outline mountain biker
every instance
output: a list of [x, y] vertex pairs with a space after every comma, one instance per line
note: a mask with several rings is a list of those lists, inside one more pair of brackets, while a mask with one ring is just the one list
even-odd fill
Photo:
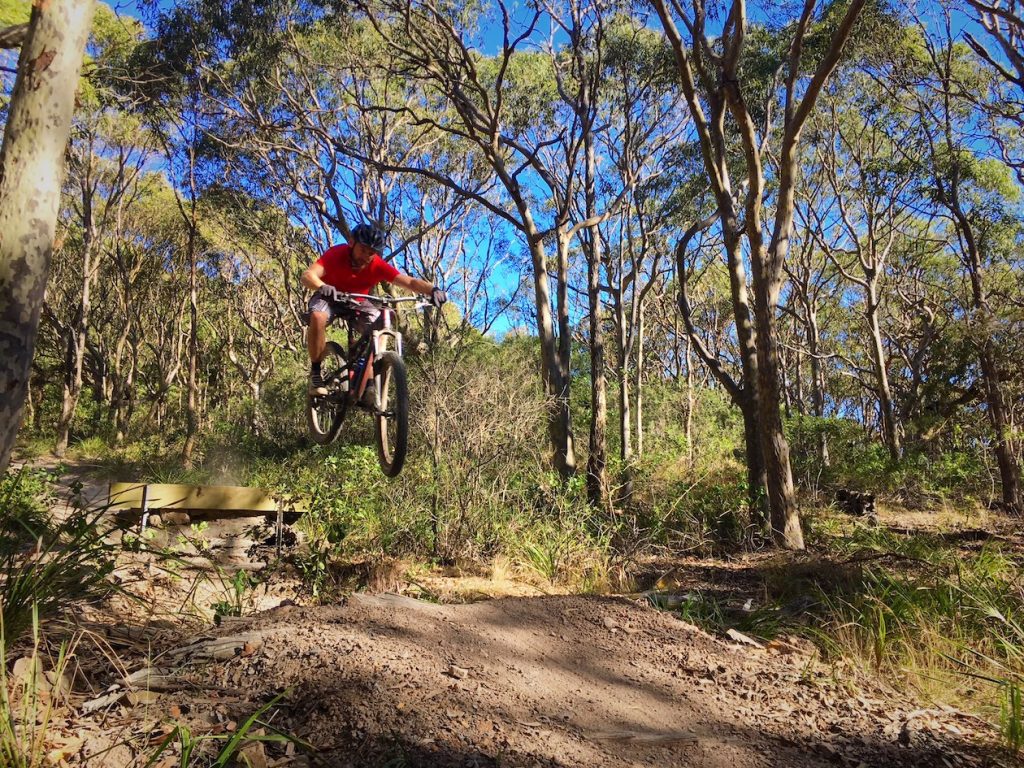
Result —
[[[433, 306], [439, 308], [447, 301], [446, 293], [428, 282], [402, 273], [379, 256], [386, 242], [386, 233], [371, 224], [358, 224], [352, 231], [350, 243], [331, 246], [302, 274], [301, 283], [315, 292], [308, 303], [309, 316], [307, 343], [311, 363], [309, 394], [320, 396], [329, 394], [322, 378], [321, 363], [325, 350], [327, 325], [336, 317], [341, 317], [349, 322], [356, 333], [362, 334], [380, 316], [380, 310], [365, 299], [343, 304], [334, 301], [333, 290], [351, 293], [369, 294], [379, 283], [386, 282], [407, 290], [430, 297]], [[364, 403], [373, 403], [374, 394], [368, 385], [363, 397]]]

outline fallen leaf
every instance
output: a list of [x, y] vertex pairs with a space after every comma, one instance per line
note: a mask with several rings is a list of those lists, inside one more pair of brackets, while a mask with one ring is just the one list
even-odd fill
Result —
[[736, 642], [758, 648], [764, 648], [764, 645], [758, 641], [734, 629], [731, 628], [726, 631], [726, 636]]

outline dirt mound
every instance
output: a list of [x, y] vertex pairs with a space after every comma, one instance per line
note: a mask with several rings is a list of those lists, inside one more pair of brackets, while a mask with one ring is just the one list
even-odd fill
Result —
[[[953, 712], [919, 710], [880, 687], [863, 687], [853, 696], [806, 649], [782, 642], [766, 648], [720, 640], [667, 614], [622, 598], [577, 597], [511, 598], [465, 605], [438, 605], [392, 595], [354, 595], [340, 605], [322, 608], [280, 607], [250, 618], [237, 619], [160, 660], [184, 664], [194, 682], [235, 693], [215, 705], [225, 716], [241, 718], [279, 691], [289, 690], [273, 724], [317, 746], [313, 763], [334, 766], [702, 766], [744, 768], [749, 766], [894, 765], [943, 766], [992, 764], [965, 739], [969, 724]], [[189, 717], [200, 718], [202, 706], [194, 704]]]

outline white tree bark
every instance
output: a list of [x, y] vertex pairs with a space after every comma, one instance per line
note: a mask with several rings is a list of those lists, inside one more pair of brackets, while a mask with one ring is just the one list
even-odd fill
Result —
[[92, 0], [51, 0], [33, 5], [28, 36], [22, 47], [0, 158], [0, 472], [6, 470], [20, 424], [51, 256], [75, 95], [94, 8]]

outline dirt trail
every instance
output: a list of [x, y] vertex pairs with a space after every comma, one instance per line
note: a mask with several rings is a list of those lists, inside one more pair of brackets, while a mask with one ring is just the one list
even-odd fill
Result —
[[[666, 614], [621, 598], [580, 597], [510, 598], [465, 605], [436, 605], [398, 596], [355, 594], [341, 605], [317, 608], [281, 607], [228, 625], [176, 653], [196, 683], [218, 685], [235, 694], [222, 701], [230, 717], [241, 718], [273, 694], [290, 688], [276, 725], [317, 745], [316, 764], [339, 766], [697, 766], [732, 768], [760, 766], [950, 766], [994, 764], [962, 735], [972, 726], [954, 713], [916, 710], [912, 704], [901, 706], [890, 691], [860, 687], [854, 696], [832, 679], [828, 669], [792, 647], [762, 649], [726, 643]], [[237, 646], [238, 655], [223, 661], [209, 661], [213, 637], [223, 656], [226, 637]], [[182, 694], [165, 694], [166, 703], [188, 701]]]

